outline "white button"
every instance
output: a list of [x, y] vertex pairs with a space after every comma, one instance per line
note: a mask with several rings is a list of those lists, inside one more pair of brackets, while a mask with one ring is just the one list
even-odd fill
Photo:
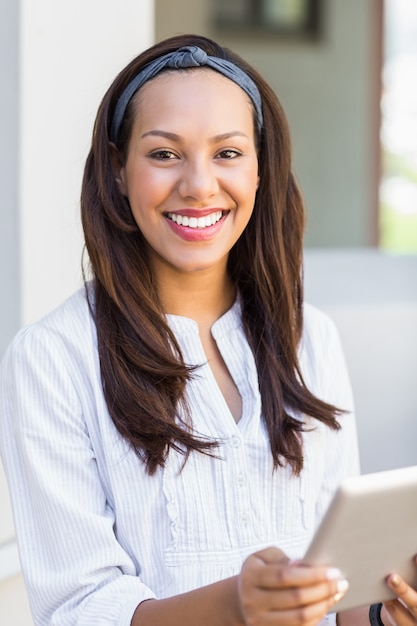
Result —
[[234, 435], [231, 439], [231, 444], [234, 448], [238, 448], [241, 444], [241, 440], [239, 437], [235, 436]]
[[241, 522], [243, 525], [247, 525], [249, 522], [249, 514], [247, 513], [242, 513], [240, 518]]
[[244, 486], [246, 482], [246, 475], [243, 473], [239, 473], [238, 478], [238, 485], [240, 486]]

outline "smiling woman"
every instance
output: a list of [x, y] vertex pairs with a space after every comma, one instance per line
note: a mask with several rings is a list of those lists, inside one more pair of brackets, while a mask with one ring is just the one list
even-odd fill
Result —
[[[303, 302], [302, 257], [304, 206], [291, 169], [290, 139], [285, 116], [275, 94], [256, 71], [230, 51], [203, 37], [190, 35], [162, 41], [138, 56], [114, 79], [99, 108], [83, 177], [81, 214], [91, 273], [83, 289], [42, 320], [19, 333], [8, 350], [0, 374], [1, 450], [13, 498], [20, 555], [36, 626], [59, 624], [118, 626], [200, 626], [297, 625], [336, 624], [336, 614], [327, 614], [348, 588], [342, 574], [331, 567], [304, 567], [299, 562], [341, 480], [358, 472], [358, 452], [350, 386], [336, 328], [326, 316]], [[340, 626], [368, 624], [368, 611], [338, 616]], [[415, 592], [396, 578], [399, 597], [410, 607], [417, 604]], [[400, 614], [398, 626], [416, 624], [411, 610], [404, 622], [404, 605], [394, 601], [390, 614]]]

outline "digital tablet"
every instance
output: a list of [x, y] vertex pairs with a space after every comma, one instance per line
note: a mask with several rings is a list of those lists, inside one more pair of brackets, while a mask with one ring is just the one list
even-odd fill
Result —
[[417, 552], [417, 466], [363, 475], [347, 479], [338, 489], [303, 559], [303, 564], [314, 565], [325, 565], [339, 568], [349, 582], [349, 588], [344, 597], [333, 607], [332, 611], [338, 611], [384, 601], [395, 597], [385, 583], [386, 576], [393, 572], [399, 573], [408, 583], [417, 589], [417, 567], [413, 559]]

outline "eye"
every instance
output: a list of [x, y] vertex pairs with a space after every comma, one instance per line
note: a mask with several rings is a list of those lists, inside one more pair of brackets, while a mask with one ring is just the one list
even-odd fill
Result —
[[224, 149], [219, 152], [216, 156], [221, 159], [230, 160], [235, 158], [241, 156], [242, 153], [238, 150], [234, 149]]
[[178, 157], [176, 154], [169, 150], [165, 149], [161, 149], [153, 152], [150, 155], [149, 154], [150, 158], [162, 161], [171, 160], [177, 159]]

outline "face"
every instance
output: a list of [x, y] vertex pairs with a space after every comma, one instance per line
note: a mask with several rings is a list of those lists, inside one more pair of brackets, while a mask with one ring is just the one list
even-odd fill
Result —
[[206, 69], [185, 72], [179, 71], [162, 74], [143, 86], [137, 96], [136, 115], [129, 144], [126, 162], [119, 172], [121, 192], [128, 198], [135, 221], [150, 247], [152, 262], [157, 273], [173, 271], [182, 273], [212, 271], [225, 272], [228, 253], [244, 230], [252, 214], [258, 182], [258, 164], [252, 106], [246, 94], [239, 86], [215, 71]]

